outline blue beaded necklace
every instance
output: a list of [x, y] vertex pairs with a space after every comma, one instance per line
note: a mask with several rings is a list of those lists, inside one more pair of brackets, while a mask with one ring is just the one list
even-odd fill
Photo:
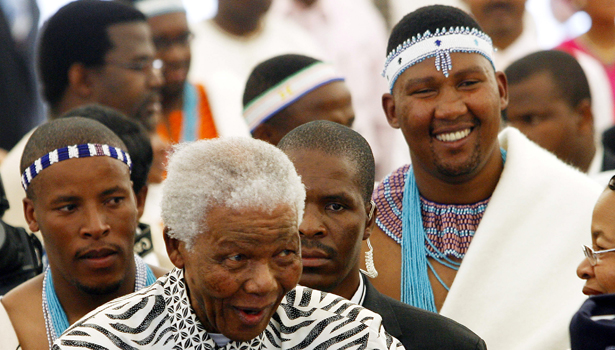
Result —
[[[407, 174], [404, 187], [402, 221], [402, 263], [401, 286], [401, 301], [410, 305], [437, 313], [432, 289], [429, 279], [427, 269], [429, 268], [440, 283], [448, 290], [448, 286], [444, 283], [427, 258], [429, 256], [445, 266], [455, 270], [459, 269], [460, 263], [452, 260], [439, 251], [427, 236], [423, 224], [420, 196], [414, 173], [411, 166]], [[506, 151], [501, 148], [502, 160], [506, 162]], [[426, 242], [432, 248], [433, 252], [426, 248]]]
[[[42, 304], [47, 336], [49, 344], [49, 349], [51, 349], [55, 341], [70, 325], [66, 314], [60, 303], [54, 288], [50, 267], [47, 267], [44, 277], [42, 296]], [[154, 283], [157, 280], [152, 271], [143, 261], [139, 256], [135, 254], [136, 275], [135, 278], [135, 291], [139, 290]]]

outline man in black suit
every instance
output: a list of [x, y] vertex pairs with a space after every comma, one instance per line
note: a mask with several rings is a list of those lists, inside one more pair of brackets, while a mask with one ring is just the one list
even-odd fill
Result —
[[307, 194], [303, 220], [299, 227], [302, 245], [303, 273], [299, 284], [339, 295], [380, 314], [385, 328], [390, 334], [400, 340], [406, 349], [486, 349], [484, 341], [467, 328], [443, 316], [407, 305], [381, 294], [372, 285], [367, 277], [377, 275], [369, 252], [366, 256], [367, 271], [359, 271], [361, 246], [364, 240], [369, 246], [369, 238], [375, 223], [375, 203], [370, 200], [374, 184], [374, 159], [369, 145], [358, 133], [342, 125], [326, 121], [314, 121], [298, 127], [286, 135], [278, 145], [292, 160], [306, 188]]

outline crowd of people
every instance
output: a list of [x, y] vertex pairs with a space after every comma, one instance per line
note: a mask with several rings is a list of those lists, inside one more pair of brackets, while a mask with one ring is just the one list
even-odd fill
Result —
[[612, 79], [615, 6], [595, 0], [570, 2], [595, 19], [589, 32], [552, 50], [540, 50], [523, 0], [461, 0], [453, 6], [434, 4], [413, 9], [389, 28], [372, 0], [220, 0], [214, 18], [190, 24], [182, 0], [75, 0], [62, 7], [40, 27], [16, 28], [16, 9], [35, 10], [35, 2], [17, 6], [10, 0], [0, 3], [0, 34], [11, 51], [2, 50], [1, 76], [0, 100], [8, 101], [0, 114], [3, 153], [0, 162], [3, 216], [0, 229], [0, 250], [11, 237], [4, 228], [24, 227], [25, 243], [12, 245], [17, 251], [32, 242], [43, 272], [12, 285], [20, 273], [0, 265], [0, 336], [0, 349], [405, 349], [586, 350], [615, 348], [615, 208], [615, 127]]

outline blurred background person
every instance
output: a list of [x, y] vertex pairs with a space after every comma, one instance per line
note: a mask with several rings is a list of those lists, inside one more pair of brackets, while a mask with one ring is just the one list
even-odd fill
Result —
[[44, 120], [42, 105], [38, 93], [34, 64], [34, 54], [35, 42], [38, 31], [39, 11], [36, 0], [1, 0], [0, 5], [0, 124], [0, 163], [5, 154], [9, 150], [29, 131]]
[[191, 43], [192, 51], [192, 64], [189, 74], [190, 80], [208, 86], [209, 99], [214, 115], [219, 114], [227, 118], [241, 117], [242, 95], [243, 88], [252, 69], [259, 63], [276, 55], [292, 53], [303, 54], [319, 58], [323, 55], [321, 50], [308, 33], [292, 22], [268, 15], [272, 0], [219, 0], [216, 14], [212, 19], [204, 20], [194, 24], [191, 29], [194, 34], [194, 38]]
[[[605, 150], [601, 143], [594, 136], [594, 114], [592, 110], [592, 97], [588, 80], [579, 62], [570, 54], [560, 51], [538, 51], [515, 61], [505, 70], [509, 86], [509, 104], [504, 117], [506, 124], [517, 128], [531, 140], [552, 153], [565, 162], [594, 177], [602, 172], [615, 169], [615, 156], [609, 149]], [[610, 175], [604, 182], [608, 181]]]
[[274, 0], [272, 7], [272, 15], [281, 16], [299, 25], [307, 31], [324, 50], [324, 59], [331, 62], [344, 78], [353, 98], [353, 105], [356, 115], [353, 127], [367, 139], [374, 153], [376, 161], [376, 180], [382, 179], [386, 174], [409, 161], [402, 134], [388, 125], [381, 104], [380, 96], [387, 90], [386, 80], [381, 76], [384, 59], [382, 54], [386, 49], [387, 34], [388, 30], [384, 18], [371, 0]]

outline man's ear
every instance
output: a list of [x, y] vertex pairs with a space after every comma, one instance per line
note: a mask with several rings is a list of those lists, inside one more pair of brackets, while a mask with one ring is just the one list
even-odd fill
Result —
[[507, 79], [504, 73], [500, 71], [496, 71], [495, 76], [498, 88], [498, 91], [500, 99], [500, 109], [501, 111], [505, 110], [508, 106], [509, 97], [508, 96], [508, 84]]
[[[169, 229], [166, 225], [163, 231], [163, 235], [166, 247], [167, 253], [172, 263], [178, 268], [183, 268], [185, 263], [182, 253], [183, 250], [185, 253], [185, 243], [175, 238], [170, 237], [168, 233]], [[181, 250], [179, 249], [181, 245]]]
[[28, 224], [28, 226], [31, 232], [35, 232], [39, 231], [40, 228], [36, 218], [36, 214], [34, 210], [34, 206], [32, 200], [27, 197], [23, 199], [23, 205], [24, 215], [26, 220]]
[[366, 222], [365, 229], [363, 237], [363, 240], [367, 240], [371, 235], [374, 229], [377, 215], [377, 209], [376, 205], [374, 201], [370, 201], [370, 206], [366, 208], [368, 214], [366, 218]]
[[579, 116], [578, 125], [577, 123], [578, 129], [580, 134], [592, 135], [593, 137], [594, 131], [594, 121], [593, 114], [591, 106], [591, 103], [589, 99], [584, 99], [580, 101], [575, 109]]
[[91, 78], [91, 71], [87, 68], [81, 63], [75, 63], [70, 66], [68, 73], [68, 85], [67, 90], [69, 90], [83, 99], [89, 99], [93, 94]]
[[393, 95], [390, 93], [385, 93], [382, 97], [382, 106], [386, 116], [388, 122], [391, 127], [398, 129], [400, 128], [400, 124], [398, 119], [395, 113], [395, 103]]
[[275, 133], [272, 127], [269, 123], [260, 123], [252, 132], [252, 134], [253, 138], [265, 141], [275, 145], [275, 140], [274, 139]]
[[141, 188], [137, 194], [136, 192], [136, 202], [138, 213], [138, 217], [136, 218], [140, 219], [142, 217], [144, 210], [146, 199], [148, 192], [148, 185], [146, 185]]

